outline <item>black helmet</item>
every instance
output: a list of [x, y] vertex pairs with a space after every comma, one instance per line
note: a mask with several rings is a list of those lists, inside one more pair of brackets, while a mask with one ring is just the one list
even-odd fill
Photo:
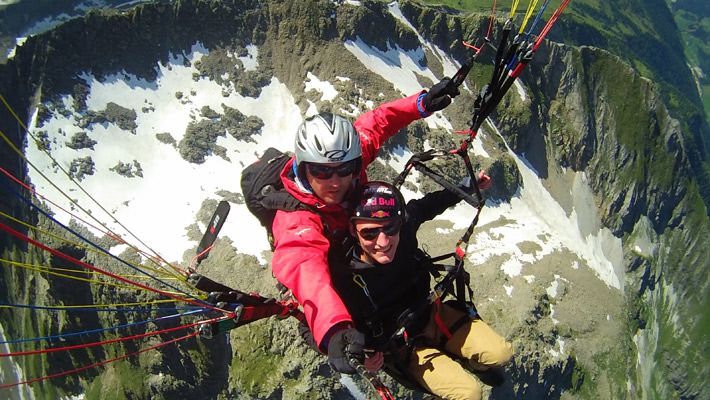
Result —
[[380, 181], [371, 181], [361, 186], [356, 199], [356, 205], [353, 213], [351, 219], [383, 220], [397, 218], [404, 220], [405, 216], [406, 206], [401, 192], [391, 184]]

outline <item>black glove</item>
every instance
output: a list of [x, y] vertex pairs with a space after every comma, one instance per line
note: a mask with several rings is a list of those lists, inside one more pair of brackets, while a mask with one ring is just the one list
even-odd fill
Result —
[[443, 109], [451, 103], [451, 99], [460, 93], [454, 82], [450, 78], [446, 77], [432, 87], [423, 97], [421, 102], [425, 111], [430, 114]]
[[308, 346], [317, 352], [320, 352], [316, 343], [312, 332], [306, 323], [306, 322], [299, 320], [298, 325], [298, 330], [299, 334]]
[[330, 338], [328, 346], [328, 363], [337, 372], [348, 374], [353, 374], [357, 372], [354, 367], [350, 364], [349, 359], [354, 358], [361, 362], [364, 362], [364, 349], [365, 339], [362, 333], [353, 328], [349, 328], [338, 331]]

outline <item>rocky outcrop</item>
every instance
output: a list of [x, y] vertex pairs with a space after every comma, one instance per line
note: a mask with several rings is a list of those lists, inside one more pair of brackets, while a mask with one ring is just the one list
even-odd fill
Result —
[[[701, 310], [695, 306], [707, 302], [689, 275], [706, 282], [696, 274], [708, 266], [708, 250], [697, 247], [708, 226], [707, 213], [690, 158], [697, 157], [699, 150], [688, 143], [690, 135], [670, 114], [653, 83], [641, 77], [619, 58], [599, 49], [584, 47], [577, 49], [554, 44], [538, 56], [548, 61], [532, 65], [527, 81], [533, 92], [539, 93], [539, 98], [552, 100], [535, 104], [530, 129], [517, 127], [503, 112], [504, 134], [512, 136], [509, 141], [517, 153], [538, 154], [532, 161], [543, 178], [559, 167], [586, 172], [597, 198], [600, 216], [606, 225], [621, 237], [631, 234], [641, 219], [649, 221], [661, 244], [655, 254], [627, 257], [627, 295], [632, 305], [628, 313], [640, 315], [637, 335], [670, 334], [669, 320], [684, 315], [688, 318], [673, 324], [684, 326], [684, 339], [671, 348], [653, 353], [651, 357], [667, 367], [666, 373], [673, 376], [689, 354], [690, 348], [682, 344], [696, 341], [702, 330], [700, 322], [689, 315]], [[642, 388], [645, 392], [697, 394], [700, 380], [708, 371], [692, 372], [672, 381], [673, 390], [663, 385]], [[682, 302], [684, 311], [667, 307], [668, 298], [661, 300], [672, 286], [673, 302]], [[532, 133], [532, 137], [519, 138], [518, 132]], [[630, 254], [637, 252], [631, 244], [626, 245]], [[655, 321], [656, 328], [643, 326], [650, 321]], [[532, 76], [546, 79], [530, 80]]]
[[[699, 396], [702, 379], [710, 372], [705, 368], [688, 372], [679, 366], [699, 354], [689, 344], [701, 342], [703, 323], [695, 318], [707, 304], [706, 290], [697, 288], [697, 281], [707, 288], [707, 279], [697, 275], [710, 264], [708, 250], [698, 246], [708, 229], [706, 167], [699, 164], [698, 159], [705, 159], [702, 141], [697, 138], [707, 129], [685, 119], [686, 111], [677, 109], [671, 111], [665, 103], [667, 89], [641, 77], [634, 68], [616, 56], [597, 47], [542, 46], [522, 79], [532, 100], [525, 103], [512, 94], [506, 96], [494, 117], [507, 142], [516, 153], [524, 155], [542, 179], [552, 179], [561, 168], [585, 172], [590, 180], [603, 222], [619, 237], [638, 235], [639, 225], [648, 226], [656, 241], [651, 252], [641, 251], [633, 239], [626, 242], [626, 297], [629, 335], [643, 338], [636, 350], [630, 349], [620, 359], [641, 359], [664, 366], [664, 372], [654, 371], [633, 384], [633, 394], [644, 393], [650, 397]], [[434, 11], [420, 11], [415, 7], [406, 14], [413, 20], [427, 21], [416, 26], [423, 31], [436, 31], [444, 22], [422, 16]], [[679, 333], [684, 338], [670, 346], [666, 339]], [[684, 77], [675, 77], [671, 81], [683, 81]], [[656, 382], [651, 386], [643, 385], [650, 380]], [[670, 69], [663, 67], [661, 75]], [[661, 342], [668, 346], [661, 350]]]

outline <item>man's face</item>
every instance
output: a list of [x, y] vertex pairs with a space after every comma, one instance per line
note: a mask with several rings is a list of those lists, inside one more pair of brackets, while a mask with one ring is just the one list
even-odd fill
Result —
[[353, 227], [354, 232], [351, 232], [357, 239], [363, 251], [363, 255], [369, 259], [364, 261], [375, 261], [380, 264], [387, 264], [393, 261], [399, 242], [400, 236], [401, 220], [397, 219], [392, 219], [383, 221], [361, 220], [355, 220]]
[[357, 165], [354, 160], [343, 163], [328, 163], [316, 164], [308, 163], [305, 168], [306, 172], [306, 178], [316, 196], [320, 198], [326, 205], [332, 205], [341, 203], [345, 198], [352, 183], [354, 173], [359, 173], [359, 169], [355, 170]]

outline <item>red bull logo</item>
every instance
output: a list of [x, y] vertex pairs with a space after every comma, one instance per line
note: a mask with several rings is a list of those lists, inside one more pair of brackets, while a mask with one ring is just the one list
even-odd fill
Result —
[[361, 205], [365, 207], [372, 206], [390, 206], [394, 207], [395, 205], [395, 199], [393, 198], [372, 197], [365, 200], [361, 201]]
[[378, 211], [371, 213], [371, 218], [388, 218], [390, 217], [390, 213], [382, 210], [378, 210]]
[[377, 203], [377, 198], [369, 198], [361, 202], [361, 205], [365, 207], [372, 205], [376, 205]]

